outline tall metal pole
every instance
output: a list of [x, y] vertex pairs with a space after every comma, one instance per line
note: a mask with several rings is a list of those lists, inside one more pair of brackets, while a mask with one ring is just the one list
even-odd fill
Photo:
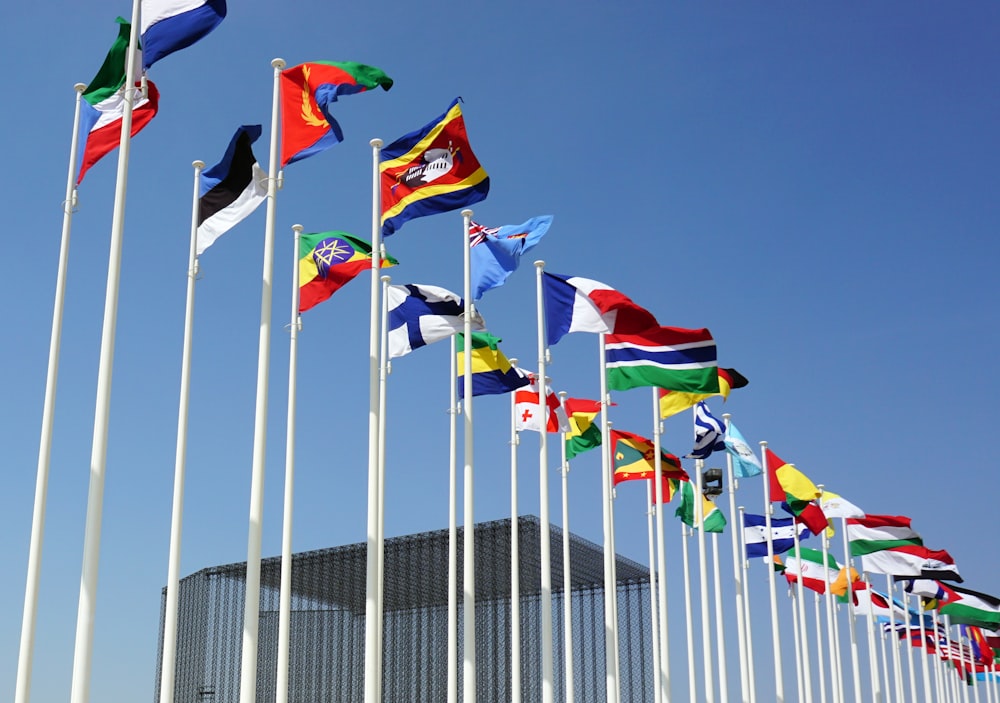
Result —
[[[521, 666], [520, 587], [519, 527], [518, 490], [518, 465], [517, 448], [519, 444], [516, 416], [516, 393], [510, 393], [511, 447], [511, 647], [511, 703], [520, 703], [522, 695]], [[512, 367], [516, 366], [518, 360], [514, 357], [510, 361]]]
[[701, 612], [702, 650], [702, 664], [705, 693], [704, 699], [705, 703], [714, 703], [715, 699], [714, 683], [712, 670], [711, 641], [707, 633], [711, 620], [709, 605], [709, 590], [707, 572], [707, 559], [704, 529], [703, 490], [703, 479], [702, 475], [704, 463], [702, 459], [697, 459], [695, 463], [696, 482], [695, 497], [695, 523], [697, 527], [697, 534], [699, 565], [699, 576]]
[[[572, 584], [570, 540], [568, 478], [570, 467], [566, 454], [566, 432], [560, 432], [562, 487], [562, 538], [563, 560], [563, 584], [564, 600], [563, 604], [564, 638], [565, 698], [566, 703], [575, 703], [575, 690], [573, 656], [572, 615]], [[566, 391], [559, 392], [561, 404], [565, 407]]]
[[464, 283], [463, 297], [465, 306], [464, 323], [464, 338], [467, 352], [464, 356], [464, 396], [463, 400], [464, 422], [464, 454], [463, 571], [463, 636], [464, 640], [463, 691], [462, 703], [476, 703], [475, 580], [475, 565], [473, 497], [474, 462], [473, 443], [472, 346], [472, 320], [475, 314], [471, 289], [471, 261], [469, 232], [473, 210], [464, 208], [461, 213], [463, 220]]
[[694, 618], [691, 595], [691, 577], [688, 540], [689, 532], [686, 526], [681, 521], [682, 553], [682, 563], [684, 578], [684, 603], [686, 638], [687, 668], [689, 696], [689, 703], [697, 703], [697, 682], [695, 662], [695, 651], [693, 629], [693, 622]]
[[772, 535], [772, 510], [769, 481], [769, 469], [767, 459], [767, 441], [761, 441], [761, 461], [764, 471], [763, 479], [765, 527], [767, 535], [767, 568], [771, 611], [772, 651], [774, 667], [775, 694], [777, 703], [784, 703], [785, 699], [782, 665], [782, 659], [778, 621], [776, 590], [773, 566], [774, 554]]
[[[746, 624], [746, 651], [748, 674], [748, 681], [750, 697], [750, 703], [756, 703], [754, 652], [752, 634], [752, 623], [749, 612], [749, 595], [748, 576], [749, 562], [745, 559], [746, 549], [742, 535], [739, 539], [738, 551], [740, 556], [742, 573], [741, 579], [743, 598], [743, 607], [742, 616]], [[738, 506], [740, 533], [745, 523], [744, 516], [745, 510], [744, 506]]]
[[720, 700], [727, 703], [729, 699], [728, 688], [728, 671], [725, 647], [725, 632], [723, 618], [723, 609], [719, 554], [719, 546], [718, 533], [713, 532], [711, 536], [713, 564], [713, 582], [715, 613], [716, 650], [716, 664], [719, 674], [719, 686]]
[[[375, 651], [379, 675], [376, 681], [377, 700], [383, 700], [382, 686], [383, 656], [385, 554], [384, 519], [385, 513], [386, 435], [386, 414], [388, 376], [391, 371], [391, 363], [388, 358], [388, 300], [387, 291], [391, 280], [391, 276], [381, 276], [379, 370], [378, 453], [378, 507], [377, 534], [377, 562], [378, 584], [376, 592], [376, 618], [377, 634]], [[384, 244], [380, 258], [385, 258]]]
[[450, 439], [449, 464], [449, 506], [448, 571], [447, 662], [447, 703], [457, 703], [457, 569], [457, 418], [461, 410], [458, 402], [456, 382], [457, 374], [457, 355], [455, 335], [450, 335], [450, 373], [449, 377], [450, 393], [449, 416]]
[[[746, 622], [742, 581], [741, 556], [739, 545], [739, 534], [742, 530], [742, 518], [731, 529], [732, 557], [735, 594], [739, 660], [741, 683], [741, 703], [750, 703], [749, 664], [748, 650], [746, 638]], [[737, 516], [735, 494], [738, 488], [738, 483], [735, 479], [732, 454], [726, 451], [729, 509], [731, 518], [735, 522]], [[727, 433], [729, 428], [731, 415], [726, 412], [723, 416]]]
[[667, 598], [667, 584], [663, 520], [664, 500], [662, 470], [662, 424], [659, 407], [659, 388], [651, 388], [653, 405], [653, 426], [654, 448], [657, 470], [654, 482], [655, 506], [657, 538], [657, 569], [659, 576], [656, 584], [659, 618], [659, 646], [657, 688], [660, 696], [665, 703], [669, 703], [671, 696], [668, 617]]
[[602, 505], [604, 572], [604, 616], [605, 638], [606, 690], [606, 703], [616, 703], [619, 698], [617, 624], [616, 617], [616, 600], [617, 594], [614, 570], [613, 524], [611, 515], [612, 493], [611, 487], [610, 432], [607, 409], [610, 403], [606, 372], [606, 340], [603, 332], [599, 337], [601, 413], [602, 444], [601, 448], [602, 462]]
[[[658, 508], [658, 502], [653, 489], [653, 482], [649, 481], [647, 485], [647, 502], [649, 506], [647, 513], [648, 555], [650, 566], [650, 586], [651, 639], [654, 676], [654, 703], [662, 703], [662, 693], [660, 682], [661, 663], [660, 658], [659, 633], [658, 591], [657, 582], [659, 578], [664, 578], [662, 574], [658, 576], [655, 564], [655, 552], [657, 544], [654, 529], [654, 514]], [[661, 481], [658, 475], [653, 481]], [[662, 486], [660, 491], [662, 495]]]

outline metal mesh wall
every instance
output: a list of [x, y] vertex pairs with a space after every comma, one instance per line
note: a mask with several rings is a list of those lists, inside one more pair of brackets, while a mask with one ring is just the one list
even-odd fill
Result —
[[[358, 544], [293, 555], [289, 693], [289, 703], [361, 703], [364, 691], [364, 659], [366, 544]], [[383, 646], [383, 701], [438, 703], [447, 699], [447, 615], [448, 531], [444, 530], [385, 540]], [[175, 702], [180, 703], [238, 703], [246, 563], [207, 568], [180, 581]], [[475, 526], [477, 699], [487, 703], [511, 701], [510, 580], [511, 520], [501, 520]], [[603, 555], [600, 546], [571, 535], [571, 604], [574, 680], [577, 701], [585, 703], [605, 701], [605, 661]], [[622, 699], [636, 702], [653, 700], [648, 568], [619, 556], [617, 560], [619, 639]], [[534, 517], [519, 518], [522, 701], [530, 703], [541, 699], [539, 520]], [[257, 686], [257, 702], [275, 701], [280, 557], [262, 561]], [[565, 699], [564, 600], [560, 530], [552, 528], [553, 631], [556, 699]], [[458, 529], [458, 568], [459, 698], [462, 691], [462, 529]], [[158, 702], [163, 621], [161, 610], [160, 641], [154, 699]]]

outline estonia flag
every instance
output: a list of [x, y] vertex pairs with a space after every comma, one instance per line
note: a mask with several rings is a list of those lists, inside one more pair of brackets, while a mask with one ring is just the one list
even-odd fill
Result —
[[260, 136], [262, 131], [261, 125], [244, 125], [237, 130], [231, 141], [221, 162], [201, 174], [196, 254], [200, 256], [216, 239], [252, 213], [267, 197], [267, 177], [254, 157], [251, 146]]

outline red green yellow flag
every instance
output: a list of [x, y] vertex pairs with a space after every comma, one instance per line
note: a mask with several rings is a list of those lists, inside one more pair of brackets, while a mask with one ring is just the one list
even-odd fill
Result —
[[[369, 243], [343, 232], [328, 231], [319, 233], [301, 234], [299, 243], [299, 311], [303, 312], [324, 301], [362, 271], [371, 268], [372, 249]], [[387, 255], [381, 262], [381, 269], [399, 264], [393, 257]]]

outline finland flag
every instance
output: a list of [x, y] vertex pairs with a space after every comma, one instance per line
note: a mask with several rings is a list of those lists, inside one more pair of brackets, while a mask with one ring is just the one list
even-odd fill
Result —
[[[387, 292], [388, 314], [388, 357], [393, 358], [405, 355], [418, 348], [444, 339], [464, 329], [464, 303], [461, 297], [441, 287], [426, 285], [389, 285]], [[486, 330], [482, 318], [477, 315], [472, 321], [472, 329], [476, 331]]]

